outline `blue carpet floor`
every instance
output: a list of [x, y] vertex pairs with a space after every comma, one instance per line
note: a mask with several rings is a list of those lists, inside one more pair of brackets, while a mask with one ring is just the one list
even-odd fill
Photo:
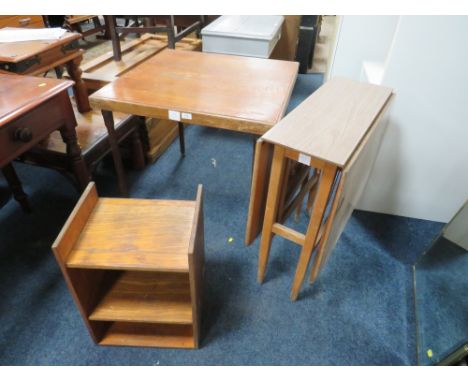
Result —
[[[10, 200], [0, 211], [0, 364], [29, 365], [350, 365], [407, 365], [416, 363], [416, 335], [411, 266], [442, 227], [437, 223], [357, 211], [352, 216], [321, 276], [313, 287], [305, 284], [297, 302], [289, 302], [289, 292], [299, 252], [298, 246], [278, 237], [274, 239], [265, 284], [256, 283], [258, 239], [248, 248], [243, 243], [250, 190], [252, 136], [195, 126], [186, 129], [186, 158], [181, 160], [177, 142], [154, 164], [139, 172], [129, 171], [131, 197], [149, 198], [194, 199], [197, 185], [203, 183], [205, 191], [205, 239], [206, 253], [205, 304], [203, 310], [203, 339], [199, 350], [102, 347], [93, 344], [69, 293], [50, 247], [80, 195], [62, 175], [50, 170], [17, 164], [17, 169], [34, 210], [32, 214], [24, 214], [14, 200]], [[112, 166], [104, 163], [98, 170], [95, 178], [100, 196], [117, 196], [117, 184]], [[300, 75], [291, 100], [290, 109], [321, 85], [322, 77], [314, 75]], [[294, 227], [305, 229], [308, 220], [304, 213], [298, 223], [288, 222]]]
[[468, 251], [441, 236], [417, 262], [414, 269], [414, 273], [416, 288], [415, 300], [418, 323], [419, 342], [418, 347], [419, 363], [425, 365], [439, 362], [455, 349], [468, 342], [468, 299], [464, 298], [463, 294], [468, 288]]

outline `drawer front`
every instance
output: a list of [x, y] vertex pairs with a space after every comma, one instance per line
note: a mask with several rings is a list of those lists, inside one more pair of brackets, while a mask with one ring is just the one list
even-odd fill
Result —
[[55, 97], [40, 106], [27, 113], [27, 114], [12, 121], [4, 126], [0, 127], [0, 167], [2, 167], [31, 148], [45, 138], [52, 132], [65, 124], [65, 119], [59, 104]]
[[14, 15], [12, 16], [0, 16], [0, 28], [7, 27], [12, 27], [33, 28], [44, 28], [44, 23], [41, 15]]

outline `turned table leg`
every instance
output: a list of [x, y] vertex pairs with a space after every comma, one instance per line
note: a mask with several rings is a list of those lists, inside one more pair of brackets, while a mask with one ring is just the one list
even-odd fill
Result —
[[81, 148], [77, 140], [76, 127], [77, 124], [72, 106], [68, 94], [64, 91], [60, 96], [62, 111], [65, 117], [65, 123], [60, 129], [60, 133], [63, 141], [66, 145], [67, 154], [71, 162], [71, 166], [77, 180], [80, 190], [84, 190], [91, 179], [87, 166], [82, 155]]
[[8, 183], [9, 187], [13, 194], [15, 199], [20, 205], [22, 207], [23, 211], [28, 213], [32, 211], [31, 210], [28, 200], [27, 196], [22, 187], [21, 181], [19, 179], [11, 163], [5, 165], [1, 170]]
[[78, 110], [81, 114], [90, 111], [91, 111], [86, 85], [82, 79], [82, 71], [80, 67], [80, 64], [84, 56], [81, 55], [69, 61], [65, 64], [70, 77], [75, 83], [74, 88], [74, 92]]

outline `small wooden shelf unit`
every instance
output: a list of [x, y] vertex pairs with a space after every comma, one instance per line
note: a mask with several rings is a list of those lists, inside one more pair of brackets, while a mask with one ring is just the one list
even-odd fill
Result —
[[202, 186], [198, 187], [196, 201], [99, 198], [94, 183], [90, 183], [83, 194], [52, 247], [65, 279], [93, 339], [98, 344], [105, 345], [196, 348], [199, 342], [202, 284], [204, 269], [204, 242]]

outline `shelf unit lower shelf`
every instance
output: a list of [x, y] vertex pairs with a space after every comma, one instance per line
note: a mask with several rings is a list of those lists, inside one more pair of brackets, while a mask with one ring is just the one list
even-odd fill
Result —
[[100, 345], [129, 346], [157, 347], [180, 348], [196, 348], [195, 344], [192, 325], [151, 324], [145, 323], [121, 322], [112, 322], [107, 331], [103, 337], [99, 342]]

